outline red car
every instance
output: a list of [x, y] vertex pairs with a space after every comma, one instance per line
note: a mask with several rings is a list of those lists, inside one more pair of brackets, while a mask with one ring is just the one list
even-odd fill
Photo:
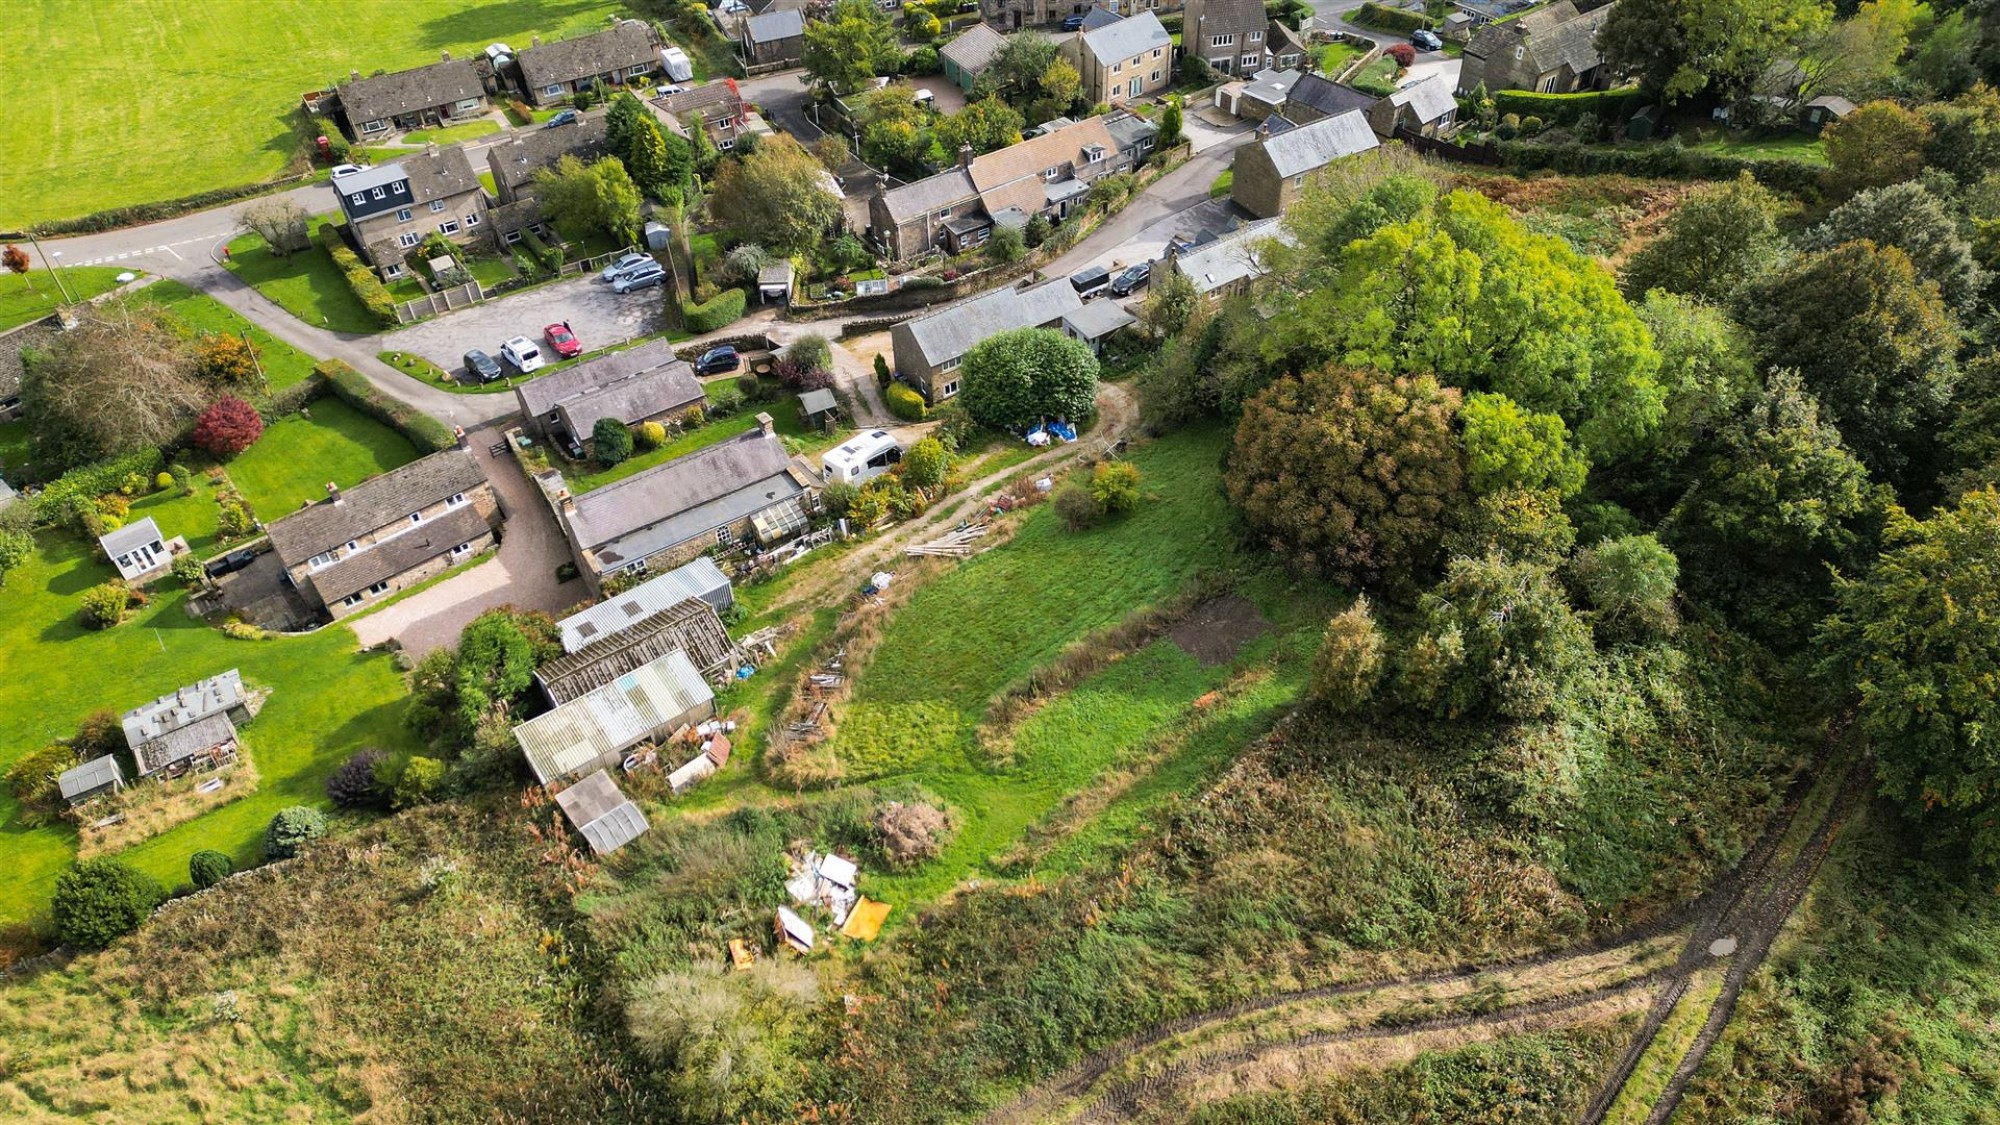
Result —
[[583, 349], [583, 345], [570, 329], [567, 323], [549, 324], [544, 330], [545, 339], [551, 349], [561, 357], [568, 358], [579, 355]]

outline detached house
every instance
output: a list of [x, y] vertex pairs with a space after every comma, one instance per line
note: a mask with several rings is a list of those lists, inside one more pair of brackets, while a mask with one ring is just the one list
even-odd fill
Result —
[[1306, 177], [1336, 160], [1378, 147], [1379, 142], [1366, 117], [1357, 110], [1283, 131], [1273, 131], [1269, 122], [1259, 126], [1257, 141], [1238, 150], [1233, 160], [1232, 199], [1258, 218], [1278, 217], [1295, 202]]
[[618, 85], [661, 68], [660, 43], [652, 27], [643, 21], [626, 18], [604, 31], [545, 44], [537, 38], [534, 45], [520, 52], [517, 58], [525, 94], [530, 102], [541, 106], [564, 99], [581, 89], [600, 84]]
[[1611, 77], [1596, 46], [1597, 35], [1615, 8], [1615, 2], [1582, 14], [1571, 0], [1561, 0], [1549, 6], [1503, 22], [1488, 23], [1477, 30], [1465, 50], [1456, 92], [1467, 94], [1483, 84], [1489, 91], [1528, 90], [1546, 93], [1566, 93], [1609, 86]]
[[1028, 327], [1052, 328], [1090, 344], [1094, 352], [1104, 339], [1134, 319], [1110, 299], [1086, 304], [1066, 278], [1060, 277], [1029, 286], [996, 289], [897, 324], [890, 332], [897, 375], [911, 382], [933, 405], [957, 395], [962, 387], [958, 373], [964, 356], [978, 343], [998, 333]]
[[1261, 0], [1186, 0], [1182, 50], [1186, 56], [1201, 58], [1216, 70], [1228, 75], [1248, 75], [1266, 67], [1266, 36], [1270, 22]]
[[1173, 41], [1156, 15], [1149, 10], [1093, 30], [1078, 31], [1062, 48], [1081, 74], [1084, 101], [1094, 104], [1120, 105], [1165, 91], [1172, 84], [1175, 64]]
[[735, 147], [747, 120], [746, 108], [734, 78], [725, 78], [651, 100], [650, 105], [661, 122], [684, 138], [691, 138], [694, 128], [702, 128], [718, 150], [728, 151]]
[[354, 240], [364, 258], [386, 278], [397, 278], [405, 272], [404, 255], [434, 231], [462, 244], [483, 236], [488, 198], [462, 147], [433, 148], [428, 151], [405, 157], [396, 162], [356, 172], [333, 181]]
[[634, 348], [602, 354], [571, 367], [529, 380], [514, 389], [527, 425], [545, 438], [577, 451], [589, 449], [596, 422], [608, 416], [628, 425], [678, 419], [706, 402], [705, 392], [689, 364], [677, 358], [670, 341], [658, 340]]
[[447, 51], [443, 61], [418, 68], [364, 78], [355, 70], [349, 82], [338, 87], [338, 117], [351, 139], [358, 141], [381, 138], [400, 132], [451, 124], [455, 120], [480, 116], [488, 112], [486, 85], [472, 60], [452, 60]]
[[[881, 252], [894, 260], [904, 260], [935, 250], [956, 254], [986, 242], [995, 226], [1024, 227], [1035, 214], [1058, 222], [1086, 200], [1092, 182], [1105, 175], [1132, 170], [1139, 159], [1132, 146], [1119, 141], [1109, 118], [1091, 118], [1063, 126], [976, 158], [968, 147], [961, 151], [958, 167], [890, 190], [884, 183], [869, 202], [870, 236]], [[1158, 131], [1120, 126], [1127, 136], [1148, 148]]]
[[455, 449], [433, 454], [344, 491], [329, 483], [326, 498], [269, 524], [268, 536], [293, 585], [309, 601], [337, 619], [440, 572], [493, 544], [501, 517], [496, 494], [470, 451]]

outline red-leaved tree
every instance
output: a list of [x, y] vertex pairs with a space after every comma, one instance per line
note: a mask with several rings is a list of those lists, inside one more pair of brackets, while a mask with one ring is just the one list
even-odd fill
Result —
[[253, 407], [241, 399], [224, 395], [198, 417], [192, 440], [198, 448], [227, 460], [245, 450], [259, 438], [263, 431], [262, 419]]
[[1415, 50], [1411, 45], [1404, 43], [1396, 43], [1386, 49], [1385, 53], [1396, 62], [1397, 66], [1406, 68], [1412, 65], [1415, 60], [1416, 54]]

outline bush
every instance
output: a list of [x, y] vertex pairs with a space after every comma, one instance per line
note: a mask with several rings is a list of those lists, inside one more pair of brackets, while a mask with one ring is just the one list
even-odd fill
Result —
[[1407, 68], [1414, 64], [1416, 53], [1414, 47], [1406, 43], [1397, 43], [1388, 47], [1383, 53], [1389, 57], [1400, 67]]
[[185, 465], [175, 464], [170, 467], [168, 474], [174, 487], [184, 496], [192, 496], [194, 492], [193, 474]]
[[82, 596], [80, 606], [80, 617], [84, 627], [101, 630], [114, 627], [122, 622], [131, 600], [131, 591], [122, 579], [108, 582], [86, 590]]
[[[63, 523], [73, 527], [81, 527], [81, 517], [86, 510], [94, 511], [94, 497], [118, 489], [127, 477], [136, 472], [148, 477], [156, 473], [163, 467], [164, 457], [158, 449], [148, 448], [114, 459], [72, 469], [57, 480], [47, 485], [33, 498], [34, 521], [43, 524]], [[89, 508], [82, 507], [82, 502], [89, 502]]]
[[206, 576], [201, 561], [190, 551], [175, 558], [170, 569], [171, 576], [185, 588], [191, 590], [198, 589], [204, 584]]
[[353, 809], [384, 807], [388, 803], [384, 792], [376, 779], [376, 770], [387, 754], [380, 749], [366, 748], [352, 755], [329, 775], [325, 787], [328, 798], [338, 807]]
[[552, 274], [558, 273], [563, 263], [563, 255], [560, 248], [551, 246], [531, 230], [524, 230], [520, 246], [525, 247], [533, 260], [544, 272]]
[[79, 752], [75, 747], [56, 743], [50, 743], [22, 756], [8, 767], [5, 777], [8, 790], [19, 807], [18, 819], [23, 826], [34, 827], [53, 822], [65, 808], [58, 785], [59, 774], [78, 764]]
[[879, 386], [886, 388], [894, 381], [890, 366], [882, 354], [878, 353], [873, 358], [873, 369]]
[[1520, 122], [1520, 128], [1523, 136], [1533, 136], [1540, 133], [1544, 127], [1544, 121], [1540, 116], [1529, 115], [1522, 118]]
[[422, 756], [412, 756], [403, 767], [392, 792], [392, 803], [398, 810], [433, 801], [441, 790], [445, 775], [445, 764], [438, 759]]
[[1577, 124], [1587, 114], [1601, 121], [1622, 121], [1638, 109], [1646, 100], [1642, 92], [1637, 87], [1620, 90], [1570, 93], [1541, 93], [1529, 91], [1498, 91], [1492, 97], [1497, 112], [1539, 117], [1545, 122], [1555, 124]]
[[213, 886], [234, 872], [233, 863], [229, 856], [219, 851], [203, 849], [190, 856], [189, 867], [190, 880], [197, 889], [204, 889]]
[[382, 282], [361, 260], [355, 253], [329, 235], [327, 242], [328, 251], [350, 289], [366, 310], [384, 327], [396, 327], [401, 323], [396, 311], [397, 303]]
[[158, 881], [110, 857], [80, 861], [57, 879], [51, 908], [57, 936], [63, 944], [82, 950], [104, 949], [119, 937], [135, 931], [167, 896]]
[[274, 816], [267, 827], [263, 841], [264, 854], [267, 860], [278, 860], [291, 858], [297, 855], [305, 844], [324, 835], [327, 827], [326, 815], [316, 809], [304, 806], [293, 806], [281, 810]]
[[747, 402], [758, 401], [763, 397], [763, 387], [757, 375], [753, 372], [747, 371], [737, 376], [734, 384], [743, 401]]
[[398, 431], [424, 452], [437, 452], [457, 446], [457, 437], [451, 428], [399, 401], [382, 394], [363, 376], [348, 364], [337, 359], [328, 359], [316, 364], [314, 374], [324, 380], [335, 395], [355, 408]]
[[254, 519], [247, 507], [240, 501], [232, 499], [219, 503], [218, 531], [221, 536], [230, 539], [240, 538], [249, 534], [254, 530]]
[[921, 421], [926, 413], [926, 404], [921, 394], [913, 388], [905, 384], [895, 383], [890, 386], [885, 393], [887, 407], [896, 418], [906, 421]]
[[657, 421], [647, 421], [632, 429], [632, 435], [638, 448], [649, 450], [658, 448], [666, 442], [666, 430], [664, 425]]
[[163, 471], [156, 475], [154, 483], [157, 490], [162, 491], [170, 489], [175, 485], [175, 475], [171, 472]]
[[1346, 611], [1332, 619], [1326, 629], [1311, 671], [1311, 695], [1339, 714], [1352, 714], [1361, 710], [1371, 699], [1384, 671], [1384, 641], [1373, 617], [1368, 599], [1363, 595]]
[[1053, 500], [1056, 512], [1071, 531], [1081, 531], [1098, 523], [1104, 515], [1103, 507], [1087, 488], [1074, 482], [1064, 484], [1056, 493]]
[[821, 501], [828, 513], [837, 519], [848, 515], [859, 492], [857, 485], [842, 481], [834, 481], [825, 486], [821, 494]]
[[1348, 17], [1353, 23], [1382, 30], [1407, 34], [1428, 26], [1430, 21], [1421, 13], [1386, 7], [1370, 0]]
[[717, 389], [711, 396], [706, 412], [709, 417], [718, 418], [726, 417], [734, 413], [744, 405], [745, 397], [736, 384]]
[[634, 440], [630, 429], [614, 417], [604, 417], [597, 420], [592, 429], [592, 439], [595, 459], [608, 466], [621, 463], [631, 457], [634, 447]]
[[1139, 484], [1141, 475], [1137, 465], [1124, 461], [1098, 463], [1093, 471], [1089, 489], [1092, 497], [1105, 512], [1124, 512], [1135, 508], [1140, 498]]
[[195, 446], [223, 460], [231, 458], [248, 448], [261, 436], [264, 426], [262, 418], [255, 409], [239, 398], [225, 395], [210, 406], [199, 416], [191, 439]]
[[944, 483], [949, 474], [951, 466], [951, 455], [936, 437], [925, 437], [914, 444], [906, 454], [903, 463], [903, 480], [911, 486], [921, 488], [936, 488]]
[[702, 334], [719, 330], [741, 318], [746, 311], [747, 301], [745, 291], [741, 289], [729, 289], [721, 292], [704, 304], [683, 304], [684, 329], [690, 333]]

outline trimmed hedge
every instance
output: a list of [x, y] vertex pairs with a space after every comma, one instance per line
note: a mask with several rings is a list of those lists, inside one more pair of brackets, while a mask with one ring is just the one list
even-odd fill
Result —
[[73, 469], [42, 489], [33, 499], [33, 516], [38, 523], [49, 524], [58, 523], [67, 517], [71, 501], [79, 498], [90, 499], [119, 489], [130, 475], [135, 473], [150, 480], [164, 468], [164, 456], [159, 448], [148, 448], [124, 456]]
[[886, 404], [891, 413], [901, 420], [914, 422], [923, 420], [926, 410], [926, 404], [924, 398], [917, 390], [903, 383], [892, 383], [885, 393]]
[[687, 303], [683, 305], [684, 326], [686, 331], [696, 334], [703, 334], [721, 329], [741, 318], [745, 313], [747, 306], [747, 297], [743, 289], [729, 289], [718, 294], [706, 304]]
[[1371, 0], [1347, 17], [1350, 22], [1383, 30], [1407, 34], [1429, 26], [1430, 22], [1425, 15], [1386, 7]]
[[1747, 171], [1760, 183], [1775, 191], [1808, 200], [1818, 195], [1823, 170], [1820, 166], [1800, 161], [1772, 159], [1753, 160], [1682, 148], [1672, 143], [1619, 146], [1539, 145], [1517, 142], [1500, 142], [1496, 147], [1509, 168], [1523, 171], [1547, 169], [1577, 175], [1625, 174], [1639, 177], [1732, 180]]
[[[43, 236], [101, 232], [162, 221], [193, 212], [299, 185], [305, 177], [292, 177], [284, 179], [212, 190], [170, 200], [113, 208], [73, 219], [37, 224], [35, 230]], [[0, 239], [13, 240], [25, 237], [21, 232], [0, 232]]]
[[524, 229], [521, 243], [539, 267], [550, 274], [559, 274], [563, 262], [561, 249], [551, 246], [532, 230]]
[[306, 405], [327, 393], [328, 386], [324, 381], [308, 378], [266, 397], [259, 408], [259, 413], [267, 425], [297, 412]]
[[1607, 91], [1587, 91], [1572, 93], [1541, 93], [1529, 91], [1500, 91], [1492, 94], [1497, 113], [1540, 117], [1545, 123], [1570, 125], [1585, 113], [1591, 113], [1607, 124], [1625, 121], [1645, 103], [1645, 96], [1637, 87]]
[[457, 437], [450, 427], [380, 392], [354, 368], [339, 359], [326, 359], [315, 366], [314, 374], [324, 380], [335, 395], [352, 406], [397, 430], [424, 452], [438, 452], [457, 446]]
[[326, 248], [351, 290], [367, 311], [386, 327], [396, 327], [401, 323], [396, 310], [396, 301], [373, 271], [366, 266], [355, 252], [329, 236]]

